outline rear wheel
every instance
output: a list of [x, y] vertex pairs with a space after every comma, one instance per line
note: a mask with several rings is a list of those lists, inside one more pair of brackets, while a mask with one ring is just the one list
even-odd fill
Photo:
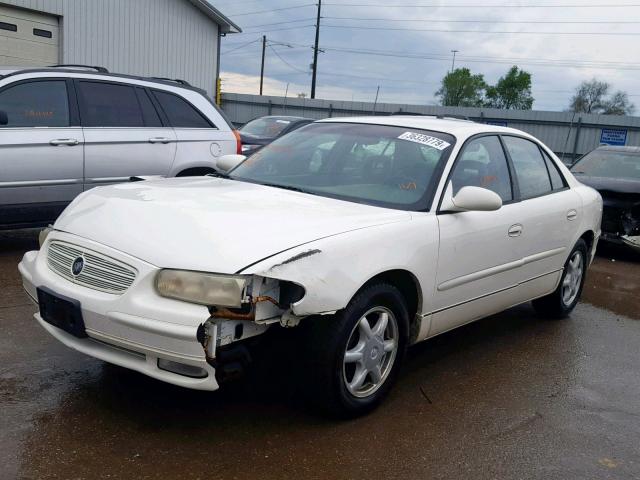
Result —
[[554, 318], [563, 318], [569, 315], [579, 301], [582, 291], [584, 283], [587, 264], [587, 246], [584, 240], [580, 239], [574, 247], [565, 264], [560, 282], [556, 290], [551, 294], [533, 301], [533, 305], [537, 312], [544, 316]]
[[307, 334], [307, 351], [309, 358], [304, 374], [309, 399], [317, 406], [326, 411], [343, 416], [355, 416], [368, 412], [380, 403], [394, 382], [407, 345], [409, 319], [404, 299], [399, 291], [391, 285], [380, 283], [367, 287], [354, 297], [345, 310], [334, 316], [311, 319]]

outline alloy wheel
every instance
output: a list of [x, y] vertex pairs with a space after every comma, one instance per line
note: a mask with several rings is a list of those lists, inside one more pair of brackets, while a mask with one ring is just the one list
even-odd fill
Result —
[[570, 306], [574, 302], [578, 295], [582, 283], [582, 279], [584, 272], [584, 258], [582, 252], [578, 250], [576, 250], [571, 257], [567, 265], [562, 286], [562, 300], [565, 306]]
[[398, 350], [399, 336], [398, 322], [393, 312], [386, 307], [378, 306], [367, 311], [356, 323], [349, 337], [343, 359], [343, 380], [348, 391], [355, 397], [364, 398], [373, 394], [382, 386], [392, 370]]

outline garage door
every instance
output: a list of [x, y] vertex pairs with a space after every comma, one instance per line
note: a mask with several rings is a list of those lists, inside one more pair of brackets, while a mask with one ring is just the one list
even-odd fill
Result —
[[11, 66], [41, 66], [58, 64], [59, 32], [58, 17], [50, 15], [0, 5], [0, 65]]

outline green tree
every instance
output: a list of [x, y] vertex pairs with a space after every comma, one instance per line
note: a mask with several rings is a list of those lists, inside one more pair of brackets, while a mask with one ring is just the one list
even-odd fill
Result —
[[618, 91], [609, 96], [610, 84], [593, 78], [592, 80], [582, 82], [571, 99], [570, 110], [579, 113], [587, 113], [617, 115], [631, 115], [635, 110], [635, 106], [630, 102], [627, 94], [622, 91]]
[[484, 92], [487, 86], [482, 74], [473, 75], [468, 68], [459, 68], [447, 74], [442, 80], [441, 88], [436, 92], [436, 96], [440, 97], [441, 105], [446, 106], [473, 107], [482, 105]]
[[501, 77], [495, 86], [488, 87], [486, 91], [486, 100], [485, 105], [492, 108], [526, 110], [531, 110], [534, 100], [531, 94], [531, 73], [521, 70], [516, 66], [512, 66], [505, 76]]

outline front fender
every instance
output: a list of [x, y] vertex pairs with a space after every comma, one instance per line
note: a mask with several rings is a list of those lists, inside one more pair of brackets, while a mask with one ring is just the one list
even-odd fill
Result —
[[424, 303], [430, 303], [434, 287], [438, 245], [438, 234], [436, 216], [431, 214], [417, 213], [408, 221], [360, 229], [311, 242], [268, 258], [239, 272], [243, 274], [249, 274], [297, 283], [305, 288], [305, 296], [292, 306], [293, 314], [300, 316], [334, 312], [343, 309], [360, 288], [372, 278], [382, 273], [393, 270], [405, 270], [412, 274], [419, 282], [423, 300], [422, 309], [427, 308]]

